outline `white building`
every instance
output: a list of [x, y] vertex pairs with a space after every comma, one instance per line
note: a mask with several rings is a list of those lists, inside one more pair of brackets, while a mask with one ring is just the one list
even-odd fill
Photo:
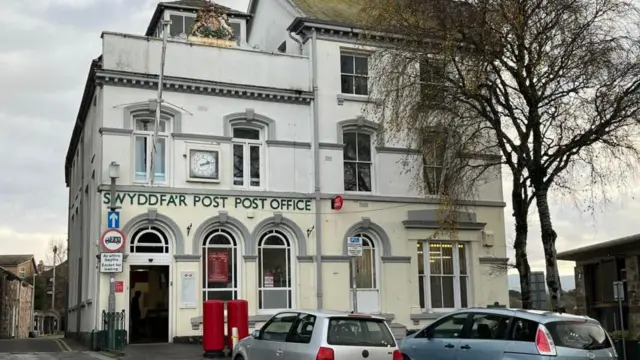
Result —
[[[142, 292], [141, 307], [144, 327], [162, 341], [202, 334], [197, 322], [205, 299], [248, 299], [251, 323], [259, 327], [275, 310], [291, 308], [351, 309], [350, 267], [345, 238], [358, 235], [365, 239], [365, 252], [357, 263], [358, 311], [384, 314], [394, 326], [416, 328], [455, 308], [508, 302], [507, 274], [492, 274], [495, 264], [507, 262], [501, 179], [484, 185], [466, 220], [460, 224], [459, 241], [425, 241], [437, 230], [438, 201], [420, 195], [411, 187], [412, 177], [403, 174], [401, 161], [407, 150], [389, 144], [375, 147], [376, 125], [361, 115], [369, 96], [352, 69], [367, 73], [368, 55], [356, 46], [357, 29], [340, 23], [345, 15], [334, 8], [339, 1], [315, 0], [312, 8], [303, 0], [252, 0], [247, 14], [230, 10], [230, 21], [238, 37], [236, 46], [227, 48], [191, 44], [178, 36], [192, 25], [199, 0], [159, 4], [145, 36], [107, 32], [102, 33], [103, 53], [91, 66], [66, 160], [66, 181], [69, 188], [69, 251], [70, 271], [68, 331], [84, 337], [101, 327], [100, 313], [108, 308], [109, 276], [97, 272], [98, 240], [107, 227], [111, 162], [121, 165], [116, 187], [121, 229], [127, 236], [125, 270], [117, 275], [116, 309], [129, 313], [130, 299], [137, 290]], [[163, 106], [154, 184], [149, 183], [149, 162], [156, 93], [161, 56], [160, 19], [172, 20], [166, 55]], [[197, 175], [189, 164], [200, 156], [218, 164]], [[338, 193], [346, 199], [342, 210], [331, 210], [330, 201]], [[345, 168], [359, 169], [358, 181]]]

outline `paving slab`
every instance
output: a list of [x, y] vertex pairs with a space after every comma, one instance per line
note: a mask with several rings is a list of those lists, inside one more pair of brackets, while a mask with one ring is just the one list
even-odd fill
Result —
[[124, 359], [141, 360], [188, 360], [203, 359], [203, 350], [201, 344], [134, 344], [126, 346]]

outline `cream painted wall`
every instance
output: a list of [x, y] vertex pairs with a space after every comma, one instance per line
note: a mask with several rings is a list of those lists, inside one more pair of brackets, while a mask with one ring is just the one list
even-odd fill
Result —
[[[410, 317], [412, 309], [419, 305], [417, 280], [418, 276], [416, 241], [426, 239], [434, 234], [431, 230], [405, 230], [401, 222], [407, 218], [407, 211], [431, 208], [426, 205], [373, 202], [368, 203], [347, 201], [341, 211], [329, 211], [329, 202], [321, 202], [319, 209], [324, 213], [322, 219], [324, 228], [323, 249], [324, 255], [342, 256], [342, 244], [350, 227], [366, 217], [384, 229], [390, 240], [390, 256], [411, 258], [410, 263], [379, 262], [380, 270], [380, 301], [381, 313], [394, 315], [394, 322], [413, 327]], [[506, 249], [504, 245], [504, 230], [501, 226], [503, 213], [501, 207], [469, 209], [476, 212], [478, 222], [487, 222], [486, 229], [494, 232], [496, 245], [492, 247], [483, 247], [479, 231], [459, 231], [458, 238], [466, 242], [469, 249], [467, 256], [470, 262], [470, 306], [485, 306], [494, 302], [507, 303], [508, 293], [506, 274], [489, 274], [491, 268], [480, 264], [478, 258], [487, 256], [506, 257]], [[180, 272], [193, 271], [199, 276], [196, 282], [199, 287], [202, 282], [201, 262], [190, 259], [186, 262], [177, 262], [171, 257], [167, 257], [172, 267], [172, 336], [198, 335], [201, 330], [192, 330], [190, 318], [201, 315], [202, 293], [197, 291], [197, 309], [179, 309]], [[202, 240], [193, 238], [196, 229], [208, 219], [219, 214], [220, 209], [197, 207], [157, 206], [158, 213], [171, 219], [179, 230], [178, 235], [185, 239], [184, 254], [199, 254], [202, 250], [198, 247], [193, 248], [193, 243], [200, 244]], [[349, 276], [349, 263], [341, 262], [323, 262], [323, 285], [324, 307], [328, 309], [349, 311], [350, 307]], [[316, 307], [315, 263], [294, 261], [294, 307], [311, 309]], [[243, 239], [238, 239], [240, 247], [238, 263], [241, 267], [241, 280], [240, 298], [248, 299], [250, 315], [262, 314], [257, 307], [257, 262], [244, 260], [242, 256], [247, 250]], [[244, 210], [230, 206], [225, 209], [230, 217], [245, 225], [251, 234], [259, 222], [275, 215], [273, 210]], [[313, 206], [310, 212], [283, 211], [282, 215], [293, 222], [304, 232], [313, 225]], [[148, 207], [125, 204], [121, 210], [121, 227], [129, 227], [127, 223], [130, 219], [147, 213]], [[125, 294], [117, 294], [117, 309], [125, 309], [128, 313], [128, 269], [116, 278], [125, 281]], [[308, 239], [290, 239], [293, 245], [293, 255], [299, 255], [299, 241], [306, 241], [307, 255], [313, 255], [315, 231]], [[101, 293], [104, 299], [100, 302], [105, 308], [108, 291], [108, 277], [101, 276]], [[191, 203], [194, 195], [185, 194], [186, 203]], [[377, 243], [378, 255], [382, 256], [382, 244]], [[103, 205], [102, 216], [106, 216], [107, 206]], [[192, 229], [187, 236], [186, 229], [191, 223]], [[137, 225], [148, 226], [148, 221], [143, 221]], [[230, 204], [236, 203], [232, 197], [227, 200]], [[177, 235], [168, 233], [173, 240]], [[125, 261], [130, 264], [131, 256]]]

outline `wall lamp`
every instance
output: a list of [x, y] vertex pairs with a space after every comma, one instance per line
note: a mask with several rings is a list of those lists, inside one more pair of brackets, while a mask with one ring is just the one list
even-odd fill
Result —
[[120, 176], [120, 166], [117, 162], [113, 161], [112, 161], [109, 166], [109, 177], [112, 179], [118, 179]]

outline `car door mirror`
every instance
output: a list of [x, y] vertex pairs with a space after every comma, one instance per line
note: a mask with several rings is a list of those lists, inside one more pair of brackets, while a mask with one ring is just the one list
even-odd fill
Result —
[[260, 330], [254, 330], [251, 334], [252, 337], [256, 339], [259, 339], [260, 335]]

